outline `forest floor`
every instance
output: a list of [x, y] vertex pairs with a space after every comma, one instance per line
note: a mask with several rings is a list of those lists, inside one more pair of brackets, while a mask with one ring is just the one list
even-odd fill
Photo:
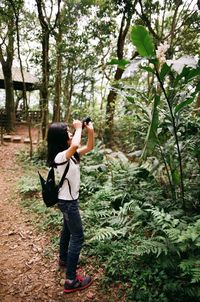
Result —
[[[115, 296], [107, 296], [105, 292], [99, 291], [99, 282], [102, 274], [102, 270], [96, 271], [92, 271], [94, 282], [89, 288], [82, 291], [71, 294], [63, 294], [64, 273], [58, 270], [57, 261], [57, 253], [53, 256], [51, 260], [46, 257], [44, 253], [45, 248], [50, 245], [48, 232], [39, 233], [33, 222], [34, 216], [26, 212], [20, 204], [20, 196], [17, 190], [17, 184], [19, 180], [23, 175], [23, 169], [16, 160], [16, 153], [29, 147], [23, 143], [14, 143], [10, 142], [0, 146], [0, 235], [1, 239], [0, 246], [0, 302], [30, 302], [34, 301], [43, 302], [43, 301], [54, 302], [64, 301], [73, 302], [99, 301], [104, 302], [118, 301]], [[15, 134], [27, 137], [26, 128], [19, 128]], [[92, 268], [91, 263], [83, 269], [89, 273]], [[36, 131], [33, 135], [37, 136]]]

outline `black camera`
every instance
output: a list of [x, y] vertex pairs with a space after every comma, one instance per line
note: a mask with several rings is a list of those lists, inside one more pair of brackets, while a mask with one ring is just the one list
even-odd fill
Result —
[[86, 127], [85, 126], [85, 122], [87, 124], [92, 121], [90, 117], [85, 118], [82, 122], [82, 128]]

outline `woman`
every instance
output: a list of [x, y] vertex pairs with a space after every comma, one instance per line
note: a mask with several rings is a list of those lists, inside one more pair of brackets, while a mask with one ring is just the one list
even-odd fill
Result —
[[[78, 261], [84, 238], [83, 230], [79, 210], [78, 204], [80, 181], [80, 167], [79, 165], [80, 157], [94, 148], [94, 131], [92, 123], [84, 124], [78, 120], [73, 120], [73, 126], [75, 130], [74, 136], [71, 134], [66, 123], [53, 123], [49, 128], [47, 137], [48, 147], [48, 163], [57, 167], [58, 172], [61, 178], [69, 160], [69, 169], [67, 173], [66, 178], [59, 192], [58, 199], [59, 197], [58, 206], [63, 214], [63, 226], [60, 239], [60, 264], [66, 265], [66, 279], [63, 292], [68, 293], [83, 289], [89, 286], [93, 280], [88, 276], [84, 277], [76, 275], [76, 270]], [[87, 145], [80, 147], [82, 131], [83, 125], [87, 132]]]

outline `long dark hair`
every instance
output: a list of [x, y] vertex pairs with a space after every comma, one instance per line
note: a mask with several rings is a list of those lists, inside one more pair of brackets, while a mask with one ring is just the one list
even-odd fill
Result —
[[68, 125], [65, 123], [57, 122], [51, 124], [48, 130], [47, 137], [47, 162], [49, 166], [50, 166], [54, 165], [54, 161], [55, 157], [58, 153], [68, 149], [69, 146], [68, 146], [67, 142], [69, 138], [67, 130], [68, 129]]
[[[56, 156], [58, 153], [68, 149], [69, 147], [68, 143], [67, 143], [69, 139], [68, 132], [68, 126], [66, 123], [62, 122], [57, 122], [51, 124], [48, 130], [47, 137], [47, 162], [49, 166], [55, 166], [54, 160]], [[79, 160], [79, 154], [76, 152], [74, 155], [74, 156], [78, 162]]]

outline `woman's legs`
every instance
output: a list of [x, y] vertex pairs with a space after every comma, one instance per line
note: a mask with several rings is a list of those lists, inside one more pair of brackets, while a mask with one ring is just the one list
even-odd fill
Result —
[[71, 235], [70, 238], [68, 250], [67, 269], [67, 275], [68, 279], [72, 280], [76, 278], [76, 269], [80, 253], [84, 239], [82, 224], [77, 201], [72, 201], [71, 205], [68, 208], [68, 227]]
[[61, 266], [67, 266], [67, 263], [68, 247], [70, 239], [70, 234], [67, 223], [63, 213], [63, 225], [60, 236], [60, 244], [59, 259]]
[[80, 253], [84, 239], [84, 237], [81, 219], [78, 206], [78, 200], [69, 201], [59, 200], [58, 206], [62, 212], [64, 217], [64, 221], [63, 228], [61, 233], [60, 246], [60, 251], [62, 256], [67, 262], [67, 278], [73, 281], [76, 277], [76, 269]]

